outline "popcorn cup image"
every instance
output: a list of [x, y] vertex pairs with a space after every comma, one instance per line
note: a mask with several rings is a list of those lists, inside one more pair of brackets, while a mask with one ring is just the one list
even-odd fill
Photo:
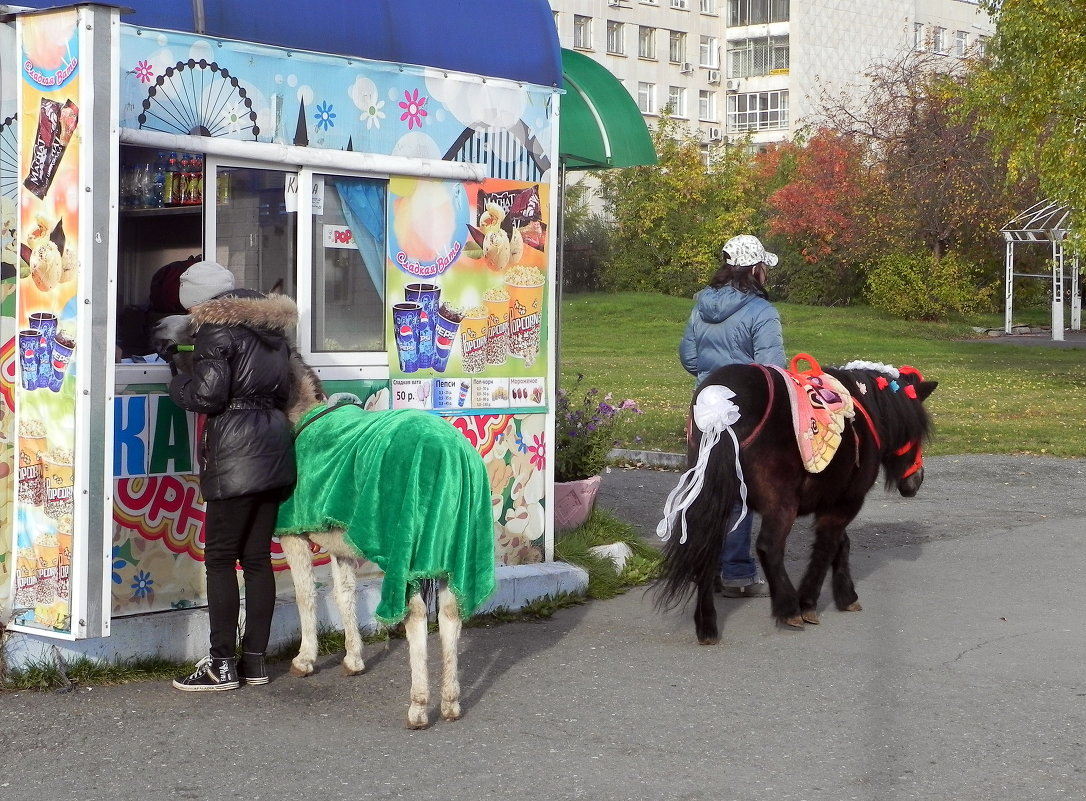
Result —
[[55, 582], [59, 574], [59, 559], [60, 553], [58, 540], [54, 532], [44, 532], [38, 536], [34, 543], [34, 551], [37, 567], [38, 583]]
[[486, 306], [478, 306], [465, 311], [460, 327], [462, 364], [465, 373], [480, 373], [486, 368], [486, 352], [488, 324]]
[[486, 361], [488, 365], [500, 365], [505, 364], [509, 351], [509, 295], [507, 290], [503, 287], [488, 289], [484, 294], [484, 300], [487, 312], [488, 322], [486, 353]]
[[65, 515], [74, 515], [74, 471], [72, 453], [70, 449], [56, 447], [42, 453], [41, 458], [41, 467], [45, 493], [44, 504], [46, 516], [58, 521]]
[[523, 359], [526, 367], [532, 365], [537, 357], [540, 350], [544, 275], [538, 268], [520, 266], [509, 271], [506, 276], [505, 287], [509, 295], [509, 334], [510, 340], [509, 351], [512, 356]]
[[40, 420], [26, 419], [20, 421], [19, 442], [18, 495], [20, 503], [32, 506], [43, 506], [45, 498], [45, 491], [40, 454], [47, 448], [44, 425]]
[[58, 553], [57, 598], [67, 599], [70, 595], [72, 546], [73, 535], [72, 530], [72, 522], [69, 516], [63, 516], [58, 522], [57, 540], [58, 544]]

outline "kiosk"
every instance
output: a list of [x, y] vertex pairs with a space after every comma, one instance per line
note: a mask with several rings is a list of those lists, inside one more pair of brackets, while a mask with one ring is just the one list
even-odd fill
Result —
[[[561, 54], [548, 3], [518, 2], [481, 21], [458, 19], [468, 4], [440, 4], [450, 18], [417, 27], [424, 6], [438, 18], [435, 2], [328, 3], [328, 13], [365, 6], [372, 18], [344, 23], [307, 6], [305, 20], [282, 8], [234, 2], [189, 16], [188, 4], [148, 0], [117, 7], [87, 3], [39, 10], [1, 6], [0, 191], [3, 201], [2, 399], [0, 403], [0, 624], [34, 643], [97, 641], [96, 655], [153, 652], [184, 659], [205, 652], [204, 624], [192, 615], [204, 606], [201, 500], [196, 465], [201, 420], [172, 404], [166, 391], [171, 372], [155, 353], [148, 335], [157, 319], [177, 311], [176, 272], [195, 259], [212, 259], [230, 268], [240, 286], [296, 297], [302, 315], [295, 344], [331, 393], [349, 393], [373, 409], [416, 407], [446, 417], [482, 453], [490, 476], [501, 589], [492, 603], [515, 607], [517, 598], [583, 587], [580, 571], [553, 563], [550, 448], [555, 384], [555, 244]], [[136, 645], [104, 647], [123, 627], [139, 632]], [[293, 623], [279, 614], [273, 638], [289, 636]], [[389, 42], [400, 42], [397, 60], [388, 60]], [[404, 52], [435, 57], [412, 64]]]

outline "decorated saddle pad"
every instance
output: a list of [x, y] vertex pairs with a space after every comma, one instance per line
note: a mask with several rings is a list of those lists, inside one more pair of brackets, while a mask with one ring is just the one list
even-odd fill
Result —
[[[808, 354], [798, 354], [792, 359], [789, 370], [773, 367], [784, 376], [789, 396], [797, 442], [805, 469], [812, 473], [820, 473], [831, 461], [840, 443], [846, 420], [855, 417], [854, 401], [847, 389], [832, 376], [823, 372], [817, 362]], [[802, 372], [799, 368], [800, 361], [807, 361], [811, 366]]]
[[446, 578], [464, 617], [473, 613], [495, 589], [495, 555], [489, 479], [482, 458], [465, 437], [445, 419], [417, 410], [368, 411], [349, 404], [327, 411], [324, 405], [311, 410], [295, 425], [298, 480], [291, 496], [279, 508], [276, 532], [280, 536], [343, 529], [350, 544], [385, 573], [375, 617], [385, 623], [396, 623], [406, 615], [408, 591], [417, 591], [421, 579]]

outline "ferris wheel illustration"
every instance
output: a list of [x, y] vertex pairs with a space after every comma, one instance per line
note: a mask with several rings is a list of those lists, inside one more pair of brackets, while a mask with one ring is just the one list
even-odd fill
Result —
[[142, 102], [142, 111], [137, 118], [141, 129], [187, 135], [256, 139], [260, 131], [252, 101], [236, 77], [215, 63], [204, 60], [188, 59], [166, 68], [156, 79]]
[[14, 200], [18, 194], [18, 174], [17, 114], [0, 120], [0, 197], [6, 197]]

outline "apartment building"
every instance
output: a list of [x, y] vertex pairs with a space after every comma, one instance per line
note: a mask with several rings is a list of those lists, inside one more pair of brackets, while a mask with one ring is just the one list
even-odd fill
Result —
[[706, 147], [750, 135], [756, 146], [788, 139], [801, 128], [815, 107], [820, 85], [837, 92], [861, 81], [867, 66], [911, 48], [929, 50], [949, 59], [962, 59], [991, 35], [993, 25], [974, 0], [551, 0], [561, 45], [584, 53], [608, 68], [630, 92], [650, 126], [667, 105], [675, 116], [700, 131]]

